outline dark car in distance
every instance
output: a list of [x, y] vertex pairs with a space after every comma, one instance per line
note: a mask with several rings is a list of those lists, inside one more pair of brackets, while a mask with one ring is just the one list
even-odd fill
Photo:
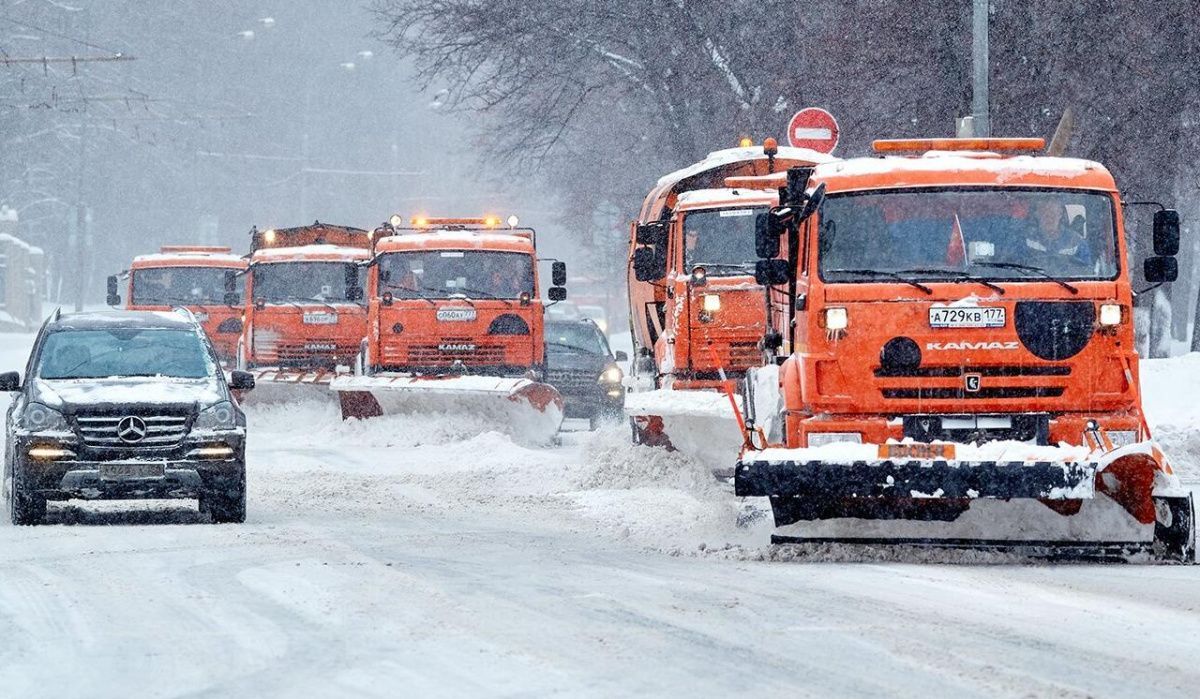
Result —
[[625, 398], [624, 375], [617, 361], [628, 361], [624, 352], [612, 353], [604, 334], [592, 320], [548, 320], [545, 325], [547, 381], [557, 389], [564, 398], [566, 418], [587, 418], [593, 430], [604, 420], [620, 420]]
[[0, 373], [0, 390], [15, 394], [6, 418], [7, 445], [4, 461], [4, 491], [13, 524], [34, 525], [42, 521], [49, 500], [94, 499], [196, 498], [214, 522], [244, 522], [246, 506], [245, 449], [246, 421], [233, 392], [253, 389], [253, 375], [234, 371], [228, 383], [202, 326], [187, 310], [172, 312], [126, 311], [54, 315], [43, 325], [35, 341], [23, 382], [18, 372]]

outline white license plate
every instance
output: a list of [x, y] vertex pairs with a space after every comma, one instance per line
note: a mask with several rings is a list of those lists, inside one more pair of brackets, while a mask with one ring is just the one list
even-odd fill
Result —
[[437, 310], [436, 317], [438, 321], [451, 322], [459, 322], [474, 321], [476, 318], [476, 311], [472, 308], [441, 308]]
[[997, 328], [1006, 326], [1006, 309], [1002, 307], [936, 307], [929, 310], [929, 322], [931, 328]]
[[197, 320], [202, 323], [208, 321], [209, 317], [208, 313], [200, 312], [195, 312], [193, 314]]
[[131, 463], [118, 462], [114, 463], [101, 463], [99, 469], [101, 480], [120, 480], [161, 478], [165, 477], [165, 465], [161, 463]]
[[336, 313], [320, 312], [307, 312], [303, 314], [303, 323], [307, 324], [322, 325], [329, 325], [337, 323], [338, 317]]

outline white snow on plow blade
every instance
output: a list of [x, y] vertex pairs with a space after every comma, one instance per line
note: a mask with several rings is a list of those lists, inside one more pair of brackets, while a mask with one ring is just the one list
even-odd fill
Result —
[[[736, 422], [734, 410], [727, 395], [713, 390], [682, 390], [662, 389], [658, 390], [630, 393], [626, 395], [625, 412], [631, 416], [689, 416], [727, 418], [732, 422]], [[740, 396], [734, 396], [740, 411], [742, 402]]]

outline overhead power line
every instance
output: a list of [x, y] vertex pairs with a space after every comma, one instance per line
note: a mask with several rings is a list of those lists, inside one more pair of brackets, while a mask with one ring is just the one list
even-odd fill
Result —
[[115, 51], [113, 49], [95, 44], [45, 27], [33, 24], [23, 20], [18, 20], [11, 17], [0, 17], [0, 21], [28, 28], [52, 36], [76, 43], [100, 51], [110, 54], [120, 55], [121, 52]]

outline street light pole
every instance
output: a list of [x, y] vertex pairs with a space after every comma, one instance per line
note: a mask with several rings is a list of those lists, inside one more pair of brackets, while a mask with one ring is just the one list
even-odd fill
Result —
[[974, 136], [986, 138], [991, 136], [989, 100], [989, 16], [989, 0], [973, 0], [973, 101], [972, 108]]

